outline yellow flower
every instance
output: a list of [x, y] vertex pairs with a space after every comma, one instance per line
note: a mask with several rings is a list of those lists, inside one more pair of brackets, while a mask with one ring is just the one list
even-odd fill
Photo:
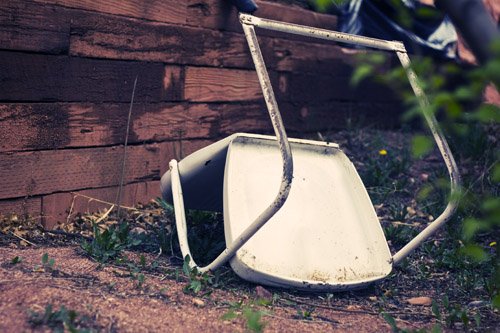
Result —
[[492, 247], [496, 246], [497, 242], [495, 241], [492, 242], [488, 245], [491, 247]]
[[380, 155], [384, 156], [387, 155], [387, 150], [383, 149], [379, 150], [378, 154], [379, 152], [379, 156]]

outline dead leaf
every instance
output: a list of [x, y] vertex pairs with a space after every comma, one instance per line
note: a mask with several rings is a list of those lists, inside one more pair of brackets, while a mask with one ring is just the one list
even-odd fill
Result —
[[348, 305], [347, 308], [347, 310], [359, 310], [362, 308], [358, 305]]
[[432, 304], [432, 300], [430, 297], [422, 296], [420, 297], [416, 297], [408, 299], [407, 302], [412, 305], [429, 306], [433, 305]]
[[412, 217], [410, 216], [415, 216], [417, 213], [415, 209], [411, 207], [407, 207], [406, 209], [409, 216]]

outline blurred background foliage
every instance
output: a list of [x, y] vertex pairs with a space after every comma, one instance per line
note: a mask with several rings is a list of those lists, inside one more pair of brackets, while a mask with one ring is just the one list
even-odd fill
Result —
[[[455, 62], [446, 62], [419, 55], [410, 55], [413, 68], [419, 77], [420, 82], [430, 101], [430, 109], [435, 115], [443, 127], [459, 166], [463, 182], [459, 211], [449, 223], [454, 227], [446, 229], [461, 232], [449, 232], [449, 237], [456, 237], [461, 245], [460, 254], [456, 260], [472, 260], [484, 267], [487, 280], [483, 286], [487, 289], [494, 307], [500, 308], [500, 256], [498, 251], [500, 216], [500, 163], [499, 136], [500, 108], [496, 105], [483, 103], [484, 90], [500, 87], [500, 40], [491, 45], [491, 56], [489, 61], [482, 64], [473, 66]], [[421, 112], [418, 102], [409, 85], [403, 68], [397, 65], [397, 60], [387, 53], [361, 52], [358, 56], [360, 61], [351, 78], [353, 86], [367, 78], [374, 79], [390, 86], [401, 96], [406, 108], [401, 117], [403, 123], [417, 123]], [[423, 158], [435, 148], [431, 135], [419, 130], [427, 126], [423, 124], [417, 127], [412, 139], [412, 154], [414, 159]], [[347, 0], [308, 0], [314, 9], [322, 12], [339, 13], [339, 8], [348, 2]], [[411, 27], [413, 17], [404, 6], [400, 5], [399, 16], [400, 24]], [[394, 65], [390, 71], [381, 70], [388, 62]], [[424, 190], [419, 195], [420, 199], [425, 199], [429, 194]], [[387, 0], [397, 7], [401, 0]], [[444, 175], [440, 184], [448, 184]], [[418, 15], [431, 14], [424, 11]]]

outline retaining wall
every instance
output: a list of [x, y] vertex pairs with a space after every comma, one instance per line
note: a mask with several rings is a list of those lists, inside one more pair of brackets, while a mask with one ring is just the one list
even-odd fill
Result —
[[[68, 219], [70, 214], [104, 208], [99, 200], [115, 203], [120, 178], [127, 119], [134, 80], [138, 77], [128, 143], [123, 204], [130, 205], [159, 197], [159, 177], [166, 171], [169, 160], [183, 156], [229, 134], [240, 131], [259, 133], [271, 132], [257, 79], [235, 10], [224, 0], [106, 0], [8, 0], [0, 3], [0, 214], [28, 214], [40, 218], [47, 227]], [[353, 55], [337, 46], [304, 38], [258, 31], [262, 50], [272, 78], [288, 132], [293, 135], [344, 127], [347, 121], [381, 124], [386, 127], [397, 122], [398, 102], [387, 88], [368, 82], [354, 89], [349, 84], [349, 76], [356, 64]], [[331, 29], [336, 28], [336, 18], [278, 2], [260, 1], [259, 16]]]

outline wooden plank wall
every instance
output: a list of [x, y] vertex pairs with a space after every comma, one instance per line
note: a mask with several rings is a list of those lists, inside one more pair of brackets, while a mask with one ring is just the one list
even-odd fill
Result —
[[[129, 104], [134, 80], [138, 77], [130, 131], [123, 203], [127, 205], [147, 201], [159, 195], [159, 179], [171, 158], [178, 158], [236, 131], [267, 133], [271, 132], [257, 79], [235, 11], [225, 0], [106, 0], [8, 0], [0, 2], [0, 214], [17, 213], [40, 217], [47, 227], [66, 220], [70, 213], [104, 208], [97, 200], [115, 202], [120, 173]], [[348, 119], [363, 119], [371, 123], [393, 124], [398, 103], [388, 89], [372, 83], [354, 89], [349, 86], [349, 76], [356, 63], [353, 56], [337, 46], [301, 38], [261, 31], [260, 40], [289, 133], [296, 134], [343, 127]], [[332, 29], [336, 26], [336, 18], [273, 1], [259, 1], [259, 16]]]

